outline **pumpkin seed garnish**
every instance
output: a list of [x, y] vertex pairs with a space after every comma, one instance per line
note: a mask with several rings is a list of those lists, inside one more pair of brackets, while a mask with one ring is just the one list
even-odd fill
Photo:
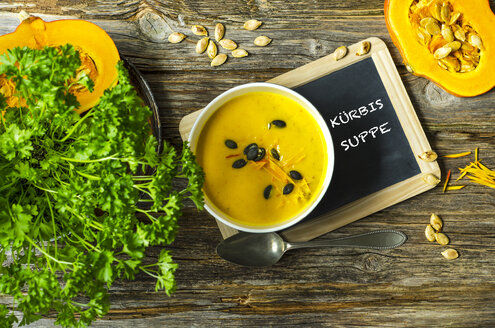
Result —
[[219, 23], [217, 23], [215, 27], [215, 33], [214, 31], [215, 36], [215, 40], [218, 42], [223, 39], [225, 32], [225, 28], [223, 24]]
[[285, 185], [283, 189], [283, 194], [286, 195], [291, 193], [292, 192], [294, 188], [294, 184], [290, 183], [289, 183]]
[[239, 159], [235, 161], [232, 166], [233, 168], [238, 169], [243, 167], [248, 163], [243, 159]]
[[237, 48], [237, 44], [233, 40], [227, 39], [223, 39], [219, 41], [219, 43], [224, 49], [229, 50], [233, 50]]
[[201, 25], [194, 25], [191, 28], [191, 32], [192, 30], [193, 34], [200, 36], [208, 36], [208, 33], [205, 27]]
[[228, 148], [233, 149], [237, 149], [238, 146], [236, 142], [230, 139], [226, 139], [225, 142], [225, 144]]
[[206, 49], [208, 45], [209, 41], [209, 39], [208, 37], [204, 37], [197, 42], [195, 50], [197, 54], [203, 53]]
[[254, 43], [257, 46], [263, 47], [267, 45], [273, 40], [266, 36], [259, 36], [255, 38]]
[[286, 127], [286, 122], [282, 120], [273, 120], [271, 123], [271, 124], [276, 126], [280, 128], [282, 128]]
[[227, 55], [225, 54], [218, 54], [211, 62], [211, 66], [219, 66], [223, 64], [224, 64], [227, 59]]
[[168, 37], [168, 41], [171, 43], [179, 43], [183, 41], [186, 37], [183, 33], [177, 32], [172, 32]]
[[236, 49], [232, 51], [232, 56], [236, 58], [240, 58], [248, 56], [248, 52], [246, 50], [242, 49]]
[[264, 189], [263, 194], [263, 195], [265, 199], [269, 199], [271, 195], [271, 191], [273, 186], [271, 185], [269, 185]]
[[291, 178], [295, 180], [299, 180], [303, 179], [303, 178], [300, 172], [299, 172], [295, 170], [291, 170], [289, 173], [289, 175]]
[[243, 28], [244, 26], [244, 29], [252, 31], [255, 30], [261, 26], [262, 22], [255, 19], [252, 19], [245, 22]]
[[273, 147], [270, 151], [270, 152], [272, 156], [272, 157], [278, 161], [280, 161], [280, 156], [278, 151], [274, 148]]
[[258, 149], [257, 155], [254, 159], [255, 162], [257, 162], [261, 160], [265, 157], [266, 152], [265, 148], [261, 148], [263, 147], [259, 148]]

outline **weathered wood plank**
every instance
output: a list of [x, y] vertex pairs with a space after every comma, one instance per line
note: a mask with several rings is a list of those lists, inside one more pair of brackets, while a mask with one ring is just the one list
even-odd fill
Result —
[[[178, 292], [170, 298], [163, 293], [154, 293], [154, 281], [140, 274], [134, 282], [119, 281], [111, 289], [112, 308], [108, 315], [95, 323], [93, 327], [179, 327], [190, 326], [213, 327], [301, 326], [330, 327], [359, 326], [368, 327], [495, 326], [495, 190], [467, 182], [467, 187], [460, 191], [443, 193], [439, 187], [330, 233], [322, 238], [332, 238], [379, 229], [395, 228], [404, 231], [409, 237], [408, 243], [398, 249], [377, 252], [343, 249], [312, 249], [289, 252], [275, 267], [264, 269], [243, 268], [224, 262], [215, 255], [215, 247], [221, 238], [214, 220], [206, 214], [188, 208], [180, 222], [181, 230], [170, 249], [180, 266], [177, 272]], [[495, 168], [495, 121], [493, 117], [495, 90], [474, 98], [458, 98], [450, 95], [425, 79], [413, 76], [405, 70], [398, 52], [390, 40], [383, 18], [383, 1], [302, 1], [265, 0], [245, 1], [226, 0], [224, 6], [213, 0], [85, 1], [58, 0], [48, 1], [21, 0], [0, 3], [0, 34], [12, 31], [17, 24], [14, 13], [22, 9], [35, 13], [75, 16], [91, 20], [109, 32], [122, 53], [142, 71], [158, 102], [166, 139], [176, 145], [181, 144], [177, 125], [183, 116], [203, 107], [219, 93], [242, 83], [267, 80], [330, 53], [340, 45], [353, 43], [370, 36], [378, 36], [387, 43], [432, 147], [441, 155], [480, 148], [480, 157], [490, 168]], [[249, 57], [229, 60], [225, 65], [212, 70], [207, 58], [194, 52], [196, 38], [189, 30], [190, 25], [200, 23], [211, 30], [216, 22], [224, 22], [229, 36], [251, 53]], [[444, 218], [446, 232], [461, 256], [457, 261], [445, 261], [439, 253], [445, 248], [425, 240], [423, 232], [432, 211]], [[438, 160], [442, 170], [456, 170], [471, 161], [472, 157]], [[180, 44], [173, 45], [160, 38], [173, 29], [188, 34], [188, 39]], [[260, 30], [251, 33], [241, 28], [247, 18], [256, 18], [265, 22]], [[266, 48], [258, 48], [251, 44], [254, 36], [269, 35], [275, 41]], [[146, 19], [159, 19], [154, 23], [164, 29], [153, 34], [145, 33]], [[32, 327], [52, 327], [53, 319], [43, 319]], [[152, 248], [148, 254], [150, 263], [158, 256], [160, 248]], [[10, 300], [0, 296], [0, 304]]]

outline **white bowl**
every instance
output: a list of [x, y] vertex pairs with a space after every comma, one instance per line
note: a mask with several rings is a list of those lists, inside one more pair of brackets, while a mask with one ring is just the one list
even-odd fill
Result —
[[295, 224], [304, 218], [315, 208], [322, 198], [328, 188], [333, 173], [334, 165], [334, 151], [332, 139], [327, 125], [318, 110], [307, 100], [303, 96], [288, 88], [274, 84], [268, 83], [249, 83], [232, 88], [219, 95], [204, 108], [193, 125], [188, 140], [192, 151], [196, 154], [196, 148], [198, 144], [198, 139], [205, 124], [218, 108], [227, 102], [234, 98], [247, 93], [256, 92], [270, 92], [288, 97], [304, 107], [313, 117], [317, 122], [320, 127], [327, 146], [328, 161], [323, 183], [318, 195], [314, 199], [310, 205], [293, 217], [279, 224], [259, 227], [246, 225], [233, 221], [224, 213], [211, 203], [207, 196], [205, 199], [205, 207], [207, 211], [219, 221], [229, 226], [238, 230], [255, 233], [263, 233], [281, 230], [289, 227]]

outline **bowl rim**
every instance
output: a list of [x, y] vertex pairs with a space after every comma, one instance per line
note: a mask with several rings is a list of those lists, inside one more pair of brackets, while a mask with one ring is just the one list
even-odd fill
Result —
[[194, 154], [196, 152], [196, 148], [202, 129], [208, 120], [222, 105], [238, 96], [251, 92], [263, 91], [268, 92], [275, 90], [280, 94], [287, 96], [291, 99], [296, 101], [306, 109], [312, 116], [320, 127], [326, 143], [327, 153], [327, 167], [325, 177], [318, 195], [309, 206], [291, 218], [284, 221], [280, 224], [276, 224], [268, 226], [252, 226], [246, 225], [236, 222], [230, 221], [227, 215], [211, 202], [205, 194], [205, 207], [208, 213], [221, 222], [232, 228], [242, 231], [254, 233], [262, 233], [278, 231], [288, 228], [296, 224], [305, 218], [320, 203], [328, 188], [334, 172], [335, 156], [333, 142], [328, 126], [318, 110], [304, 97], [290, 88], [275, 84], [266, 82], [254, 82], [240, 85], [227, 90], [214, 98], [200, 113], [193, 125], [189, 134], [188, 139], [189, 145]]

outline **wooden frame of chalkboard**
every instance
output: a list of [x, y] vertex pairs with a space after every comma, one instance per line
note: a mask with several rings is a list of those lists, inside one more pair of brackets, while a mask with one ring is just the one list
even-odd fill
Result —
[[[440, 180], [440, 169], [436, 161], [423, 160], [420, 156], [432, 150], [426, 137], [385, 43], [378, 38], [372, 37], [348, 47], [348, 55], [337, 61], [331, 54], [267, 81], [291, 88], [305, 96], [322, 114], [330, 128], [336, 150], [336, 164], [331, 184], [325, 196], [312, 214], [296, 225], [281, 232], [287, 241], [304, 241], [309, 240], [433, 188]], [[178, 128], [182, 138], [186, 141], [193, 125], [201, 110], [183, 117]], [[236, 230], [217, 221], [223, 238], [236, 234]], [[371, 42], [371, 50], [365, 55], [359, 56], [355, 54], [363, 41]]]

